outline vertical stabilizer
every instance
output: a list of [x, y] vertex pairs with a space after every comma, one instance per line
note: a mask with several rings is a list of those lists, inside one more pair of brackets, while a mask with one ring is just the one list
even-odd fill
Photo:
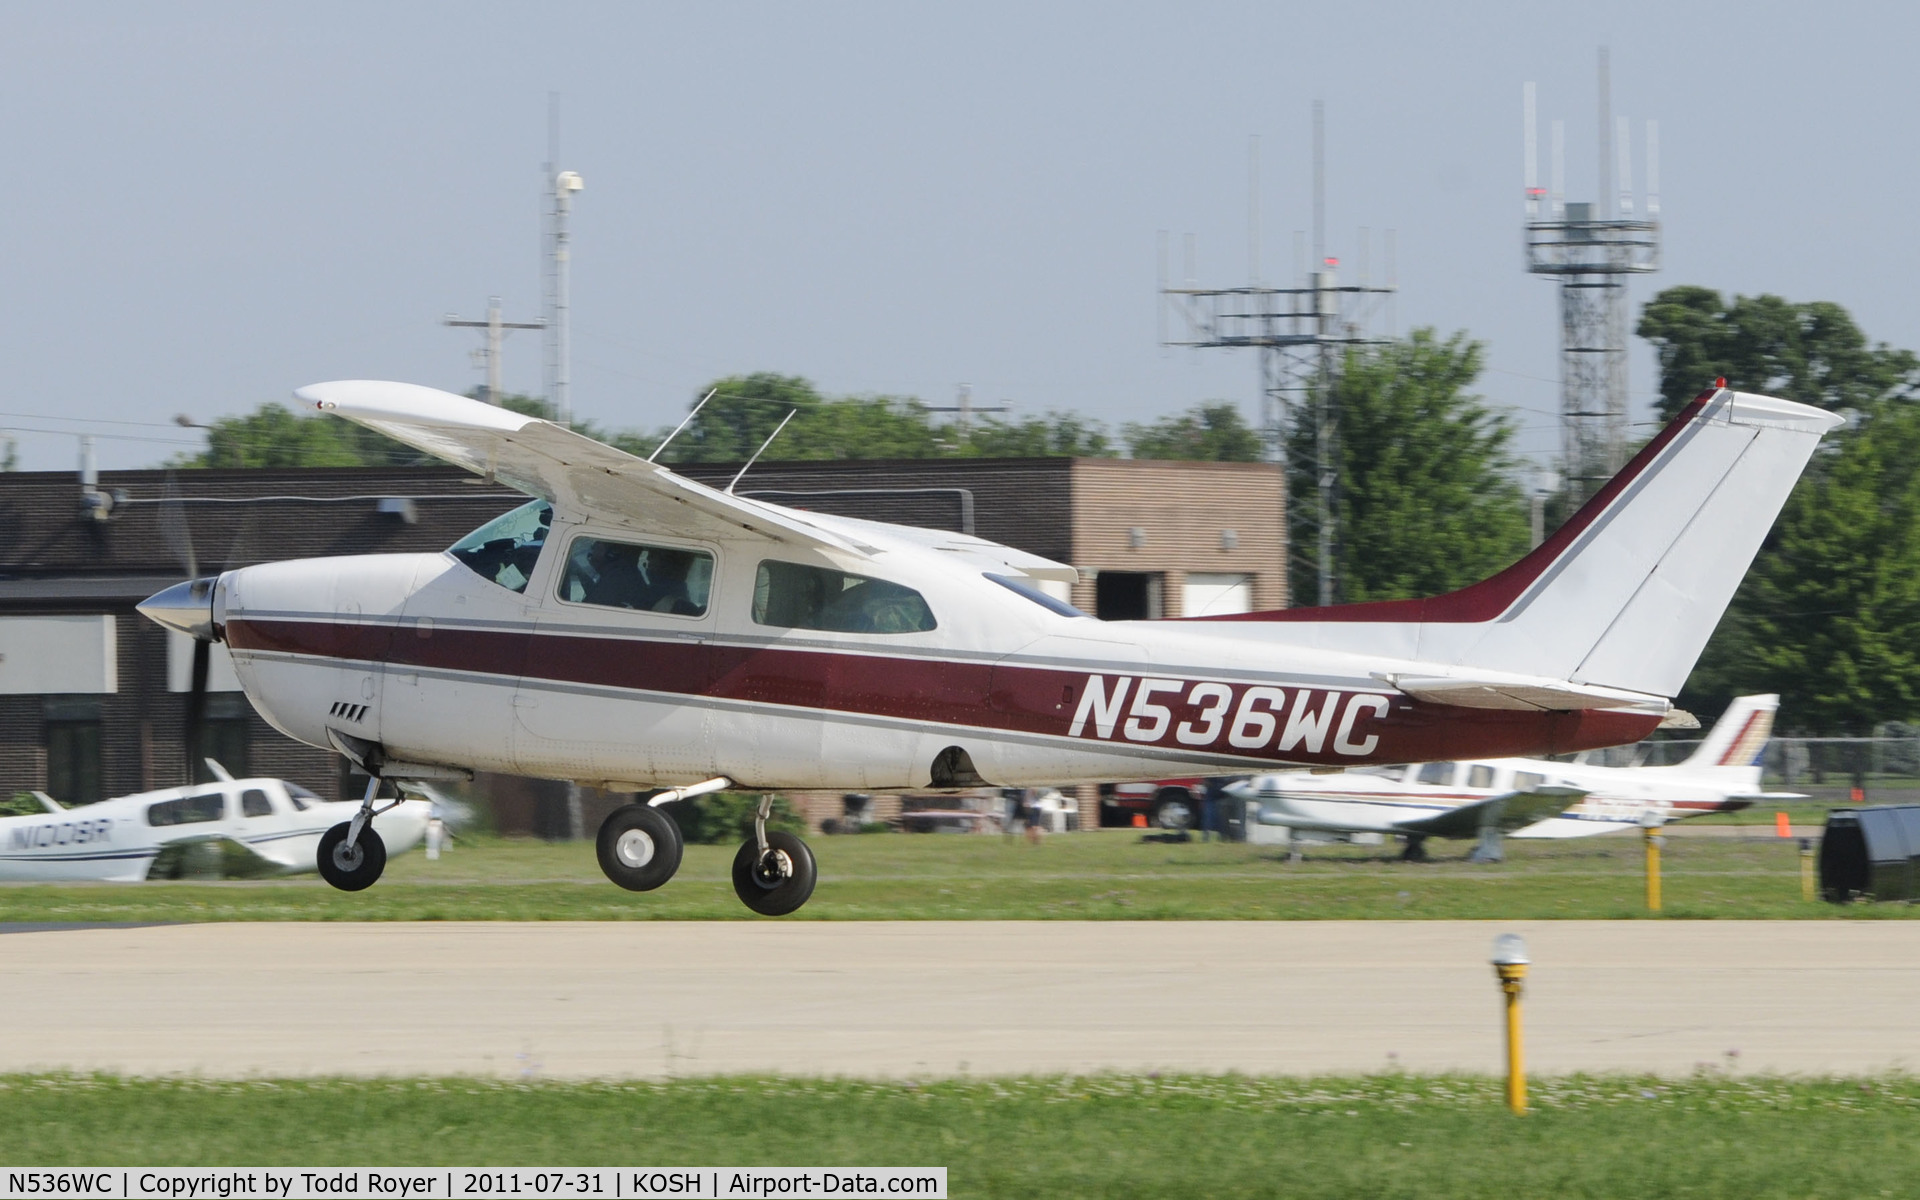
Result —
[[1687, 768], [1758, 768], [1770, 737], [1779, 701], [1777, 694], [1743, 696], [1736, 698], [1694, 752], [1680, 766]]

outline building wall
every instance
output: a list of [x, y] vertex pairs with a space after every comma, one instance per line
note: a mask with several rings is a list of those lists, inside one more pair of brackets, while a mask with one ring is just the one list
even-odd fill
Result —
[[1073, 592], [1075, 606], [1094, 613], [1095, 578], [1101, 570], [1160, 573], [1165, 579], [1162, 616], [1183, 617], [1181, 598], [1186, 575], [1191, 572], [1251, 574], [1254, 610], [1278, 609], [1287, 606], [1284, 478], [1278, 465], [1262, 463], [1212, 463], [1093, 459], [1075, 459], [1072, 466], [1071, 563], [1083, 573]]

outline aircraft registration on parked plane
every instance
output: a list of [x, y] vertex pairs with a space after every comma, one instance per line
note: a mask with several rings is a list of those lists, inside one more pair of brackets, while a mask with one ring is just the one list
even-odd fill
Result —
[[[413, 384], [350, 380], [301, 388], [301, 400], [535, 497], [440, 553], [327, 558], [253, 566], [175, 585], [140, 606], [161, 624], [227, 645], [244, 691], [267, 720], [297, 740], [339, 750], [379, 778], [446, 778], [484, 769], [660, 793], [615, 812], [599, 830], [599, 863], [612, 881], [636, 891], [664, 885], [681, 859], [679, 828], [655, 806], [707, 791], [812, 788], [846, 791], [1039, 785], [1568, 752], [1633, 742], [1677, 716], [1670, 704], [1821, 435], [1840, 419], [1810, 406], [1714, 387], [1694, 401], [1539, 549], [1490, 580], [1439, 598], [1181, 620], [1098, 623], [1045, 590], [1077, 578], [1074, 568], [971, 536], [798, 511], [707, 487], [555, 424]], [[798, 837], [765, 829], [766, 802], [734, 861], [734, 889], [751, 909], [771, 916], [796, 910], [814, 889], [814, 856]], [[361, 887], [379, 874], [371, 790], [358, 815], [328, 833], [318, 852], [323, 877]]]
[[[128, 795], [70, 807], [41, 792], [33, 793], [46, 812], [0, 818], [0, 882], [99, 881], [126, 882], [208, 875], [253, 877], [299, 873], [316, 869], [318, 843], [328, 830], [352, 818], [362, 808], [359, 802], [327, 802], [297, 784], [274, 778], [236, 779], [209, 759], [218, 781]], [[405, 800], [382, 812], [376, 824], [386, 853], [401, 853], [420, 842], [432, 807], [426, 800]]]

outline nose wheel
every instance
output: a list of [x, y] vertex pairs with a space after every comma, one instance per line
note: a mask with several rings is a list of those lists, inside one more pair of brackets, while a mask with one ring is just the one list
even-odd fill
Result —
[[637, 803], [617, 808], [603, 823], [598, 834], [596, 847], [599, 864], [609, 880], [627, 890], [646, 891], [656, 889], [670, 880], [680, 865], [683, 852], [683, 840], [677, 823], [657, 808]]
[[365, 889], [378, 880], [383, 872], [388, 856], [381, 836], [369, 825], [359, 830], [357, 838], [350, 839], [352, 822], [343, 822], [328, 830], [322, 837], [317, 852], [317, 867], [323, 879], [337, 889], [351, 892]]

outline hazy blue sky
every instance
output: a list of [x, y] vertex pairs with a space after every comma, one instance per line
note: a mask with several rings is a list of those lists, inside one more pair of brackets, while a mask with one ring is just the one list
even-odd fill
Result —
[[[712, 376], [762, 369], [807, 375], [830, 393], [891, 392], [949, 402], [959, 381], [1024, 413], [1073, 407], [1117, 425], [1223, 396], [1254, 409], [1256, 364], [1245, 354], [1161, 350], [1155, 342], [1155, 233], [1196, 234], [1200, 280], [1230, 286], [1247, 278], [1247, 137], [1262, 137], [1265, 275], [1291, 272], [1293, 231], [1309, 225], [1310, 102], [1327, 103], [1330, 252], [1354, 260], [1359, 226], [1398, 231], [1398, 324], [1464, 328], [1491, 344], [1485, 395], [1521, 408], [1530, 451], [1558, 444], [1555, 289], [1522, 271], [1520, 88], [1539, 81], [1541, 119], [1567, 118], [1571, 199], [1595, 189], [1595, 47], [1611, 46], [1615, 113], [1661, 121], [1666, 266], [1633, 294], [1681, 282], [1845, 303], [1875, 338], [1918, 347], [1915, 18], [1896, 4], [1553, 5], [583, 4], [14, 4], [0, 7], [0, 101], [9, 147], [0, 198], [1, 426], [101, 433], [104, 465], [157, 463], [185, 440], [171, 416], [233, 414], [322, 378], [389, 377], [461, 390], [479, 381], [467, 357], [477, 337], [438, 324], [502, 294], [511, 318], [538, 313], [540, 176], [549, 90], [563, 94], [563, 164], [586, 177], [575, 215], [575, 409], [613, 427], [668, 422]], [[76, 445], [69, 433], [21, 432], [24, 466], [68, 468]], [[516, 334], [506, 356], [509, 387], [538, 390], [539, 335]], [[1634, 358], [1636, 404], [1652, 390], [1650, 354]]]

